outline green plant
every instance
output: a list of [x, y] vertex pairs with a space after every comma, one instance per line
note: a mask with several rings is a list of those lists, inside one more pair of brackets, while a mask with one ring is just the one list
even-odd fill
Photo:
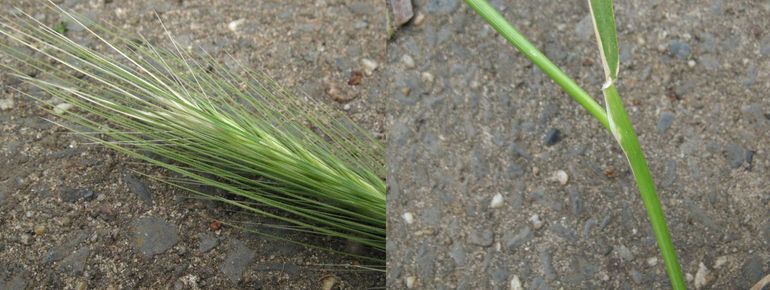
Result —
[[[7, 40], [0, 42], [0, 51], [18, 62], [0, 64], [13, 75], [46, 92], [54, 98], [27, 95], [43, 103], [48, 110], [61, 118], [57, 123], [109, 148], [181, 175], [184, 179], [163, 181], [255, 214], [282, 222], [283, 229], [348, 240], [367, 246], [377, 252], [371, 257], [359, 257], [381, 268], [385, 244], [385, 223], [386, 217], [383, 148], [380, 142], [343, 115], [309, 97], [292, 93], [282, 88], [264, 74], [250, 71], [238, 75], [209, 56], [195, 57], [179, 48], [169, 35], [171, 47], [167, 49], [152, 47], [143, 37], [129, 38], [112, 29], [93, 23], [51, 4], [47, 8], [67, 17], [70, 24], [81, 26], [87, 37], [108, 50], [109, 54], [86, 47], [64, 35], [58, 25], [52, 29], [22, 11], [17, 17], [0, 19], [0, 32]], [[229, 195], [211, 195], [197, 189], [199, 185], [221, 189]], [[39, 71], [38, 77], [27, 75], [28, 70]]]
[[626, 112], [616, 87], [619, 64], [617, 37], [612, 0], [589, 0], [596, 35], [606, 80], [602, 88], [606, 110], [555, 65], [510, 24], [485, 0], [466, 0], [467, 4], [481, 16], [497, 31], [531, 61], [541, 69], [579, 103], [606, 128], [610, 131], [622, 149], [628, 161], [637, 184], [662, 256], [673, 289], [685, 289], [684, 281], [660, 202], [657, 196], [654, 183], [632, 124]]

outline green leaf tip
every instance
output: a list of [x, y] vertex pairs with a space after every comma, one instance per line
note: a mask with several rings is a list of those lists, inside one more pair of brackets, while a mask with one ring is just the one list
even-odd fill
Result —
[[604, 86], [606, 88], [617, 79], [617, 75], [619, 70], [619, 57], [617, 36], [614, 13], [612, 0], [589, 0], [589, 5], [591, 12], [594, 25], [595, 33], [600, 50], [605, 74], [606, 82]]

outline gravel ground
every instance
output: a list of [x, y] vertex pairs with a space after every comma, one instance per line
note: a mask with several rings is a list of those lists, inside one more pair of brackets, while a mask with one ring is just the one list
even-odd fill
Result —
[[[391, 92], [388, 110], [389, 217], [387, 282], [390, 289], [444, 289], [665, 289], [670, 287], [635, 184], [618, 146], [602, 127], [458, 0], [420, 0], [415, 2], [415, 19], [394, 35], [383, 70], [385, 91]], [[766, 1], [652, 1], [617, 1], [621, 58], [620, 91], [647, 155], [690, 288], [697, 289], [746, 289], [770, 272], [770, 101], [770, 4]], [[497, 1], [492, 1], [528, 37], [591, 94], [598, 97], [603, 78], [594, 43], [593, 29], [585, 1]]]
[[[36, 103], [13, 90], [27, 88], [3, 73], [0, 77], [3, 89], [0, 98], [0, 289], [318, 289], [323, 282], [335, 281], [334, 289], [361, 289], [384, 285], [383, 273], [338, 271], [318, 264], [356, 263], [349, 258], [269, 240], [224, 226], [219, 230], [214, 218], [248, 219], [229, 209], [204, 201], [188, 199], [189, 195], [142, 176], [167, 177], [167, 173], [132, 161], [105, 149], [92, 145], [43, 119], [50, 118]], [[264, 70], [285, 87], [304, 91], [350, 113], [353, 118], [379, 136], [384, 136], [384, 99], [372, 87], [375, 79], [366, 73], [385, 57], [387, 32], [386, 7], [378, 1], [262, 1], [177, 0], [173, 1], [87, 1], [68, 0], [54, 2], [99, 21], [108, 22], [129, 33], [141, 33], [157, 46], [169, 44], [154, 14], [156, 10], [179, 44], [194, 51], [205, 50], [229, 66], [234, 63], [224, 56], [228, 53], [249, 67]], [[5, 0], [3, 16], [14, 12], [9, 7], [18, 6], [51, 26], [61, 20], [59, 15], [45, 11], [39, 1]], [[77, 40], [82, 40], [82, 30], [70, 24], [68, 35]], [[338, 247], [353, 247], [333, 240], [320, 240]], [[348, 85], [351, 77], [362, 78]]]

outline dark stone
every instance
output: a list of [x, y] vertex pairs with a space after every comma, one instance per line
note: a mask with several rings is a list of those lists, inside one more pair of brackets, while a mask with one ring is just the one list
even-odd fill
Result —
[[689, 44], [681, 40], [672, 40], [669, 44], [668, 48], [669, 50], [670, 55], [671, 55], [680, 59], [686, 59], [690, 56], [691, 52], [691, 48]]
[[417, 266], [419, 277], [428, 280], [432, 280], [434, 273], [436, 263], [436, 252], [435, 245], [431, 245], [428, 241], [423, 241], [417, 251], [415, 257], [415, 261]]
[[511, 231], [507, 231], [503, 235], [502, 240], [505, 246], [509, 250], [514, 250], [527, 242], [533, 238], [533, 232], [529, 226], [524, 226], [515, 233]]
[[71, 236], [62, 244], [49, 250], [42, 258], [42, 262], [46, 264], [62, 260], [66, 256], [74, 251], [79, 244], [87, 239], [90, 234], [86, 231], [76, 232], [73, 236]]
[[198, 248], [199, 252], [203, 253], [207, 252], [211, 250], [217, 246], [219, 242], [218, 238], [212, 234], [208, 232], [205, 232], [199, 235], [199, 239]]
[[490, 275], [492, 279], [495, 283], [497, 285], [505, 285], [510, 273], [510, 271], [507, 266], [503, 265], [497, 265], [493, 267], [492, 266]]
[[760, 45], [760, 51], [761, 55], [766, 56], [770, 56], [770, 35], [769, 35], [765, 37]]
[[425, 6], [426, 11], [430, 13], [443, 14], [449, 14], [453, 12], [458, 8], [459, 4], [459, 0], [428, 0]]
[[230, 250], [223, 263], [219, 268], [219, 269], [228, 279], [234, 283], [236, 283], [240, 281], [246, 268], [252, 263], [256, 255], [255, 251], [250, 249], [242, 242], [238, 240], [233, 240], [230, 244]]
[[669, 159], [666, 163], [664, 171], [664, 175], [662, 179], [661, 184], [662, 186], [667, 187], [673, 185], [677, 178], [677, 164], [676, 160], [672, 159]]
[[1, 279], [0, 280], [0, 289], [15, 290], [23, 290], [27, 289], [27, 282], [24, 274], [18, 274], [5, 281]]
[[720, 64], [718, 59], [714, 56], [710, 54], [706, 54], [699, 57], [699, 62], [708, 70], [716, 71], [720, 68]]
[[150, 257], [164, 252], [174, 246], [178, 240], [178, 233], [177, 226], [167, 223], [163, 219], [155, 217], [144, 217], [135, 221], [132, 226], [133, 235], [132, 242], [134, 249], [146, 257]]
[[674, 114], [670, 112], [666, 111], [660, 113], [660, 115], [656, 127], [657, 132], [661, 134], [665, 133], [671, 126], [674, 120]]
[[147, 186], [141, 179], [137, 177], [132, 174], [127, 174], [124, 176], [124, 180], [129, 187], [130, 191], [137, 195], [146, 205], [151, 206], [153, 205], [152, 196], [151, 192]]
[[589, 218], [585, 223], [583, 227], [583, 239], [588, 240], [589, 238], [590, 232], [592, 227], [598, 224], [597, 220], [594, 218]]
[[725, 151], [725, 157], [727, 160], [729, 165], [731, 169], [736, 169], [742, 166], [746, 162], [748, 158], [753, 158], [753, 152], [745, 149], [739, 145], [734, 143], [731, 143], [726, 146]]
[[583, 201], [581, 195], [581, 194], [577, 189], [573, 187], [569, 187], [568, 190], [571, 208], [572, 214], [576, 216], [576, 217], [580, 215], [582, 213], [584, 205], [583, 206]]
[[292, 275], [299, 273], [299, 268], [296, 264], [282, 263], [260, 263], [253, 268], [257, 271], [278, 272], [283, 272]]
[[480, 246], [485, 247], [491, 246], [494, 240], [494, 234], [492, 230], [488, 228], [481, 229], [475, 229], [471, 234], [469, 239], [469, 243]]
[[530, 284], [531, 285], [529, 289], [532, 290], [548, 290], [550, 289], [548, 285], [545, 280], [541, 277], [535, 277]]
[[62, 260], [58, 267], [58, 271], [63, 272], [67, 272], [74, 275], [77, 275], [81, 273], [85, 270], [87, 261], [91, 251], [88, 247], [83, 247]]
[[551, 146], [557, 143], [561, 140], [562, 140], [562, 136], [560, 130], [551, 127], [545, 135], [544, 142], [546, 146]]
[[425, 225], [430, 226], [434, 226], [438, 225], [441, 220], [441, 211], [439, 207], [438, 206], [434, 206], [427, 209], [421, 214], [421, 218], [420, 219]]
[[740, 274], [741, 276], [736, 286], [739, 289], [747, 289], [764, 277], [763, 264], [762, 266], [763, 261], [760, 255], [755, 254], [748, 258], [744, 263], [741, 268]]
[[372, 5], [368, 3], [362, 2], [356, 2], [348, 5], [348, 7], [352, 13], [360, 15], [370, 15], [376, 11]]
[[411, 0], [390, 0], [390, 5], [392, 10], [394, 21], [396, 26], [400, 26], [408, 22], [414, 15]]
[[547, 251], [542, 251], [540, 254], [540, 259], [542, 266], [543, 273], [547, 281], [551, 281], [555, 279], [556, 277], [556, 273], [552, 263], [552, 254], [550, 251], [546, 250]]
[[568, 241], [573, 243], [577, 241], [577, 234], [572, 230], [564, 226], [559, 223], [556, 223], [549, 227], [550, 230], [560, 237]]
[[466, 262], [466, 252], [464, 249], [462, 244], [460, 243], [455, 242], [451, 247], [449, 254], [449, 255], [454, 261], [457, 266], [464, 266]]
[[97, 195], [97, 193], [89, 189], [65, 189], [60, 192], [60, 197], [64, 202], [74, 203], [81, 200], [90, 201], [94, 199]]

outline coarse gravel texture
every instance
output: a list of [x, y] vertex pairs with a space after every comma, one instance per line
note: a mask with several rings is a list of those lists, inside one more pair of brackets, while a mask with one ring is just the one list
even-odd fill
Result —
[[[440, 289], [666, 289], [670, 287], [635, 184], [622, 153], [606, 130], [459, 0], [415, 0], [415, 20], [394, 34], [383, 70], [390, 95], [388, 106], [388, 289]], [[770, 6], [767, 1], [633, 1], [616, 1], [621, 60], [619, 89], [649, 161], [688, 284], [691, 289], [747, 289], [770, 272], [770, 55]], [[603, 78], [586, 1], [521, 1], [497, 0], [491, 2], [540, 49], [595, 97], [599, 97]], [[560, 169], [568, 175], [556, 175]]]
[[[2, 72], [0, 102], [0, 289], [318, 289], [321, 282], [334, 282], [334, 289], [362, 289], [384, 285], [384, 272], [353, 271], [320, 265], [359, 263], [356, 259], [268, 239], [214, 222], [219, 218], [232, 221], [269, 222], [251, 217], [215, 203], [194, 199], [189, 195], [155, 180], [174, 176], [92, 144], [45, 120], [56, 119], [40, 108], [40, 104], [18, 93], [16, 89], [47, 97]], [[377, 1], [261, 1], [167, 0], [89, 1], [66, 0], [55, 3], [100, 22], [110, 23], [126, 33], [141, 33], [154, 45], [168, 47], [169, 43], [155, 15], [155, 11], [181, 47], [199, 55], [204, 50], [225, 64], [237, 70], [229, 54], [250, 69], [264, 70], [286, 88], [304, 92], [348, 113], [360, 124], [379, 137], [384, 136], [384, 100], [381, 93], [371, 89], [376, 79], [364, 71], [385, 58], [387, 32], [386, 5]], [[1, 15], [11, 16], [15, 5], [52, 27], [64, 18], [43, 8], [46, 1], [3, 0]], [[342, 241], [309, 237], [272, 230], [271, 234], [286, 235], [301, 241], [325, 243], [337, 249], [357, 248]], [[69, 23], [67, 36], [82, 42], [84, 30]]]

